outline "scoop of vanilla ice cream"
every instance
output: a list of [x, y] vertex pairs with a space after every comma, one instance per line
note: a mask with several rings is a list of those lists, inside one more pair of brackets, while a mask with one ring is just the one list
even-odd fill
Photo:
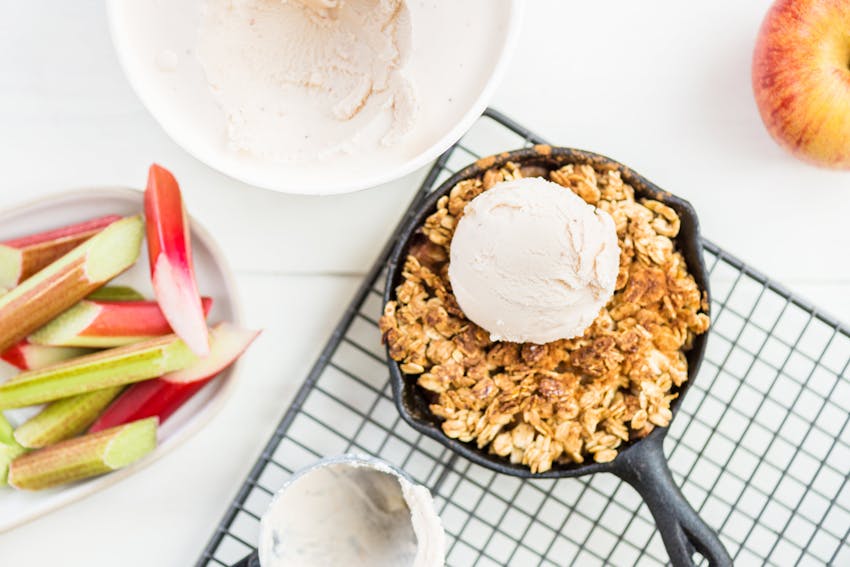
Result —
[[479, 195], [468, 204], [457, 226], [451, 243], [449, 276], [458, 304], [469, 319], [490, 333], [492, 339], [540, 344], [581, 335], [612, 296], [619, 269], [619, 247], [614, 221], [609, 214], [590, 205], [570, 190], [541, 178], [526, 178], [500, 183]]

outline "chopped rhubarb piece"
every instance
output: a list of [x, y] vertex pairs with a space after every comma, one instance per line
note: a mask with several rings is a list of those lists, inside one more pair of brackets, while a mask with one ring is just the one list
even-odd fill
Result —
[[249, 330], [227, 322], [223, 322], [214, 326], [211, 332], [211, 355], [179, 370], [176, 370], [162, 376], [162, 380], [173, 383], [190, 383], [209, 378], [220, 372], [231, 364], [243, 353], [259, 334], [259, 331]]
[[10, 464], [19, 456], [26, 452], [26, 449], [16, 443], [7, 445], [0, 444], [0, 486], [4, 486], [7, 482], [7, 476]]
[[1, 359], [21, 370], [35, 370], [92, 353], [92, 349], [76, 347], [58, 347], [33, 344], [25, 340], [18, 343], [0, 354]]
[[14, 430], [13, 426], [9, 423], [4, 414], [0, 411], [0, 444], [8, 444], [14, 442], [14, 436], [13, 434]]
[[6, 419], [4, 415], [0, 411], [0, 486], [5, 486], [8, 469], [11, 462], [26, 451], [15, 439], [13, 435], [13, 429], [10, 423]]
[[[126, 345], [153, 337], [166, 335], [173, 332], [162, 312], [158, 303], [150, 301], [101, 301], [83, 300], [28, 337], [30, 343], [55, 346], [73, 346], [103, 348]], [[212, 298], [203, 298], [202, 302], [204, 316], [208, 313], [212, 305]]]
[[186, 367], [199, 360], [175, 334], [139, 343], [98, 352], [39, 370], [24, 372], [0, 385], [0, 410], [39, 404], [104, 388], [128, 384], [154, 378]]
[[10, 465], [8, 475], [8, 484], [18, 489], [39, 490], [103, 474], [128, 466], [150, 453], [156, 446], [157, 420], [153, 418], [131, 423], [107, 430], [64, 441], [46, 448], [31, 452], [18, 457]]
[[105, 286], [96, 290], [87, 296], [89, 300], [112, 301], [145, 301], [146, 299], [144, 295], [133, 288], [128, 286]]
[[58, 400], [49, 404], [40, 412], [19, 426], [14, 432], [15, 440], [24, 447], [31, 449], [44, 447], [75, 436], [84, 431], [96, 420], [98, 416], [115, 398], [122, 390], [124, 386], [115, 386]]
[[143, 227], [140, 217], [134, 216], [114, 222], [97, 234], [23, 282], [0, 298], [0, 352], [4, 351], [39, 328], [132, 265], [138, 257], [143, 235]]
[[152, 283], [156, 297], [165, 316], [174, 332], [183, 339], [198, 356], [209, 355], [208, 331], [195, 276], [192, 256], [190, 226], [177, 181], [169, 171], [155, 164], [150, 167], [144, 202]]
[[120, 219], [118, 215], [110, 215], [77, 224], [21, 238], [0, 242], [0, 287], [12, 288], [75, 248], [110, 224]]
[[189, 383], [175, 383], [167, 382], [160, 378], [137, 383], [132, 385], [116, 399], [112, 403], [90, 427], [89, 432], [96, 432], [139, 419], [150, 417], [158, 417], [161, 423], [165, 422], [171, 415], [206, 385], [214, 377]]
[[246, 330], [227, 323], [222, 323], [210, 329], [211, 354], [180, 371], [173, 372], [158, 379], [134, 384], [118, 397], [95, 422], [88, 431], [94, 432], [139, 419], [157, 416], [162, 424], [180, 407], [213, 378], [237, 359], [247, 348], [259, 333], [255, 331]]

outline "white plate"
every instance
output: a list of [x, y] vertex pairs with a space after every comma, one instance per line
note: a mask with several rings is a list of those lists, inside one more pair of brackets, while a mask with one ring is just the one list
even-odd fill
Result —
[[[416, 90], [420, 111], [415, 128], [397, 146], [335, 157], [325, 162], [308, 161], [292, 164], [276, 163], [234, 152], [228, 148], [224, 116], [211, 95], [203, 71], [194, 54], [202, 0], [107, 0], [107, 5], [113, 42], [126, 75], [145, 106], [164, 129], [179, 145], [208, 165], [252, 185], [290, 193], [317, 194], [344, 193], [372, 187], [406, 175], [434, 159], [462, 136], [484, 109], [505, 68], [509, 54], [517, 38], [521, 13], [521, 0], [408, 0], [413, 32], [411, 56], [404, 69]], [[157, 56], [167, 50], [178, 55], [177, 69], [163, 72], [157, 64]]]
[[[159, 444], [152, 454], [130, 467], [96, 478], [66, 486], [39, 492], [16, 491], [7, 487], [0, 487], [0, 533], [86, 496], [132, 474], [165, 454], [200, 429], [220, 408], [231, 390], [238, 372], [238, 362], [205, 387], [167, 420], [159, 430]], [[41, 231], [109, 214], [131, 215], [142, 212], [142, 193], [138, 190], [119, 188], [95, 188], [56, 194], [0, 212], [0, 241]], [[235, 285], [230, 269], [210, 235], [193, 220], [192, 225], [193, 253], [196, 272], [201, 293], [214, 299], [209, 318], [210, 322], [227, 321], [242, 323]], [[142, 255], [134, 266], [114, 281], [131, 286], [152, 299], [146, 245], [142, 245]], [[12, 422], [20, 421], [22, 410], [6, 413]], [[14, 374], [14, 370], [1, 361], [3, 378]]]

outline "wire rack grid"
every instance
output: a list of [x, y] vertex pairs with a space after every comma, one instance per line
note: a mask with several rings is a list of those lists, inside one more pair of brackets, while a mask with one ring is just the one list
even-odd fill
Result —
[[[713, 293], [713, 323], [705, 361], [667, 437], [665, 448], [675, 480], [702, 517], [717, 531], [738, 565], [850, 565], [850, 425], [850, 332], [839, 323], [710, 242], [705, 250]], [[449, 539], [447, 565], [454, 567], [593, 565], [664, 565], [668, 558], [649, 511], [632, 488], [611, 475], [555, 480], [523, 480], [490, 472], [459, 457], [406, 426], [393, 405], [377, 320], [382, 310], [383, 268], [393, 237], [376, 262], [199, 559], [198, 567], [232, 565], [252, 551], [258, 537], [259, 519], [277, 489], [295, 471], [323, 457], [348, 452], [371, 454], [395, 464], [431, 490]], [[406, 214], [445, 178], [477, 157], [543, 140], [499, 113], [489, 109], [468, 134], [437, 161]]]

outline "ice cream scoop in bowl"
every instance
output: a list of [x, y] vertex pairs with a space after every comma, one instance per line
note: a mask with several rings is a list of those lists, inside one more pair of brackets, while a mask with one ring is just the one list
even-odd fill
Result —
[[[475, 463], [501, 473], [528, 478], [559, 478], [610, 471], [636, 488], [650, 508], [674, 566], [692, 566], [696, 550], [714, 566], [731, 565], [731, 559], [716, 535], [698, 516], [675, 485], [662, 449], [668, 427], [696, 375], [707, 343], [708, 282], [696, 214], [689, 203], [666, 192], [623, 165], [601, 155], [565, 148], [537, 146], [481, 159], [445, 181], [407, 220], [388, 262], [382, 330], [388, 344], [390, 373], [395, 401], [402, 417], [414, 428]], [[610, 209], [625, 256], [634, 255], [636, 266], [618, 275], [617, 294], [583, 336], [573, 341], [536, 345], [528, 334], [523, 345], [492, 341], [501, 333], [480, 329], [469, 320], [487, 324], [461, 312], [461, 294], [455, 299], [449, 263], [464, 255], [457, 255], [451, 240], [463, 219], [465, 204], [489, 190], [496, 181], [542, 176], [566, 186], [589, 202]], [[677, 323], [680, 334], [667, 359], [659, 355], [672, 336], [662, 323], [665, 315], [675, 323], [680, 291], [696, 306], [679, 311], [690, 321]], [[641, 348], [650, 349], [642, 368], [631, 368], [630, 356]], [[494, 271], [490, 277], [514, 280], [529, 274]], [[634, 238], [628, 223], [654, 232]], [[606, 383], [610, 384], [595, 391], [588, 384]], [[556, 428], [552, 415], [564, 416]], [[622, 211], [610, 205], [619, 199]], [[488, 285], [485, 278], [477, 283], [478, 288]], [[493, 312], [488, 319], [498, 321], [499, 315]], [[664, 269], [653, 262], [664, 260]]]

